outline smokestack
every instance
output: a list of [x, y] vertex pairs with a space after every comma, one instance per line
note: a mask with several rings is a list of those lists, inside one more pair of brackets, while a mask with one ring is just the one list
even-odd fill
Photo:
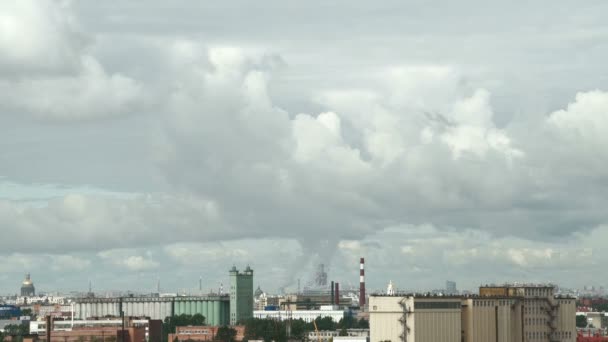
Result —
[[331, 288], [330, 286], [331, 294], [331, 299], [330, 303], [333, 305], [335, 302], [335, 295], [334, 288], [335, 284], [334, 286], [334, 281], [331, 281]]
[[339, 284], [337, 281], [335, 284], [335, 290], [334, 297], [335, 295], [335, 300], [334, 304], [336, 305], [340, 305], [340, 299]]
[[360, 258], [360, 283], [359, 300], [359, 304], [362, 309], [365, 306], [366, 302], [365, 280], [364, 263], [364, 257]]

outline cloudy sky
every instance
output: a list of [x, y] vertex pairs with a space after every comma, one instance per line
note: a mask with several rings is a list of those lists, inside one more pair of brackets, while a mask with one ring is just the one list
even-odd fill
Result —
[[159, 278], [164, 292], [197, 290], [200, 276], [205, 289], [217, 289], [232, 265], [254, 267], [256, 284], [269, 291], [311, 281], [313, 266], [321, 262], [329, 266], [331, 279], [356, 286], [359, 256], [367, 259], [368, 288], [381, 289], [392, 279], [400, 289], [441, 288], [447, 278], [457, 281], [460, 288], [473, 288], [482, 283], [513, 281], [552, 281], [568, 287], [607, 284], [603, 265], [608, 262], [608, 171], [608, 30], [606, 1], [514, 1], [498, 3], [477, 0], [451, 1], [128, 1], [1, 0], [0, 15], [0, 294], [16, 293], [25, 272], [30, 272], [39, 290], [86, 290], [90, 279], [96, 291], [119, 289], [151, 291]]

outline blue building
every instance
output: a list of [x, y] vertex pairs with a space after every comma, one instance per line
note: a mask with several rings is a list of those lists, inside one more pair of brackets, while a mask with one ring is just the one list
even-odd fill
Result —
[[20, 317], [21, 315], [21, 310], [17, 307], [13, 305], [0, 305], [0, 319], [7, 318]]

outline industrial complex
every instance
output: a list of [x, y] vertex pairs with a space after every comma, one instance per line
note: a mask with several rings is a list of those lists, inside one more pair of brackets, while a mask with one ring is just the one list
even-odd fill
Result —
[[[487, 285], [480, 287], [478, 293], [459, 293], [455, 281], [447, 281], [445, 289], [419, 294], [398, 291], [391, 280], [385, 293], [366, 294], [365, 259], [359, 258], [359, 287], [341, 288], [339, 281], [330, 281], [324, 265], [318, 265], [313, 281], [295, 293], [287, 294], [268, 294], [259, 287], [254, 291], [254, 270], [248, 266], [241, 272], [235, 265], [228, 272], [230, 291], [204, 295], [153, 295], [97, 297], [90, 291], [84, 296], [69, 298], [36, 294], [30, 275], [26, 276], [21, 288], [21, 296], [14, 298], [14, 302], [0, 306], [0, 327], [16, 323], [27, 325], [31, 334], [40, 340], [79, 341], [85, 336], [105, 341], [105, 335], [128, 339], [124, 342], [161, 341], [161, 335], [179, 341], [214, 341], [221, 331], [220, 327], [232, 327], [235, 341], [244, 340], [248, 332], [244, 323], [255, 324], [255, 320], [276, 322], [274, 330], [283, 323], [289, 339], [293, 322], [297, 321], [315, 328], [298, 338], [320, 342], [338, 341], [375, 342], [562, 342], [587, 341], [576, 326], [577, 305], [574, 297], [556, 293], [555, 285], [523, 284]], [[175, 326], [174, 330], [162, 332], [163, 324], [177, 317], [196, 317], [204, 317], [204, 325]], [[608, 326], [608, 320], [605, 316], [585, 313], [590, 326]], [[336, 324], [347, 321], [358, 323], [335, 330], [338, 325], [317, 327], [322, 320]], [[35, 319], [24, 316], [23, 312], [39, 317]], [[602, 332], [595, 329], [593, 339]]]

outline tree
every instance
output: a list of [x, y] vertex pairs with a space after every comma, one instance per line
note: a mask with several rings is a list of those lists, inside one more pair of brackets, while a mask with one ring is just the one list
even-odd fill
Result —
[[587, 327], [587, 319], [585, 315], [577, 315], [576, 318], [576, 327], [580, 328], [584, 328]]
[[168, 342], [168, 334], [175, 333], [175, 327], [180, 326], [190, 326], [188, 325], [197, 326], [205, 325], [205, 317], [200, 314], [189, 315], [185, 314], [182, 314], [171, 317], [166, 317], [163, 323], [163, 342]]
[[342, 327], [339, 333], [339, 336], [348, 336], [348, 333], [346, 327]]
[[362, 318], [358, 321], [357, 328], [362, 329], [369, 329], [369, 321], [363, 318]]
[[233, 342], [235, 339], [237, 332], [236, 330], [227, 326], [223, 326], [218, 328], [215, 339], [218, 341], [225, 342]]
[[32, 310], [33, 309], [25, 308], [27, 309], [22, 309], [21, 311], [21, 315], [24, 316], [29, 316], [33, 318], [34, 318], [33, 315], [34, 317]]

